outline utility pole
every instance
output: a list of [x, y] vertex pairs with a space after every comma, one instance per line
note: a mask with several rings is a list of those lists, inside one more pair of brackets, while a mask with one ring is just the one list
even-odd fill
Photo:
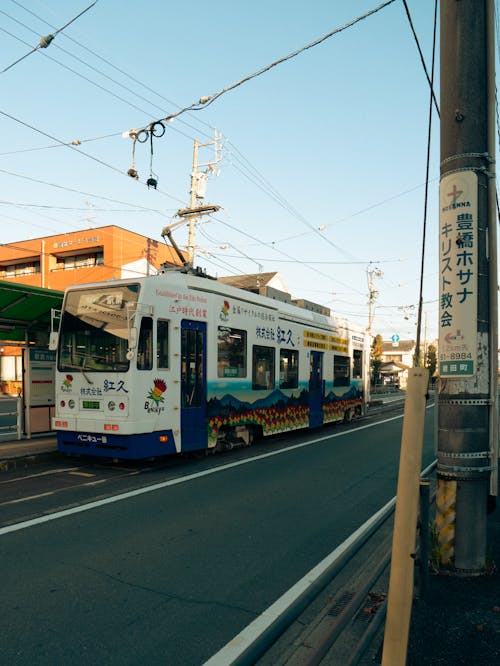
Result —
[[[186, 216], [189, 216], [189, 225], [187, 251], [189, 265], [193, 267], [195, 247], [195, 226], [199, 216], [204, 213], [214, 211], [201, 210], [197, 205], [198, 200], [205, 197], [206, 182], [208, 178], [207, 171], [199, 171], [199, 167], [207, 167], [208, 171], [214, 172], [217, 164], [222, 159], [221, 152], [220, 143], [222, 136], [215, 131], [214, 141], [206, 143], [201, 143], [196, 139], [194, 139], [193, 156], [193, 161], [191, 174], [190, 193], [190, 207], [181, 212]], [[203, 164], [198, 164], [199, 154], [199, 148], [213, 145], [215, 149], [215, 156], [214, 160]]]
[[369, 294], [369, 309], [368, 324], [367, 331], [371, 339], [372, 334], [373, 318], [374, 303], [378, 296], [378, 292], [374, 288], [374, 277], [380, 278], [383, 276], [383, 272], [377, 268], [371, 268], [371, 262], [367, 269], [368, 288]]
[[441, 163], [439, 235], [440, 254], [439, 365], [437, 453], [437, 524], [442, 564], [452, 572], [473, 575], [483, 573], [486, 562], [486, 526], [487, 502], [498, 457], [497, 337], [496, 212], [493, 204], [495, 187], [494, 161], [495, 157], [494, 119], [488, 117], [494, 110], [494, 29], [493, 0], [441, 0]]

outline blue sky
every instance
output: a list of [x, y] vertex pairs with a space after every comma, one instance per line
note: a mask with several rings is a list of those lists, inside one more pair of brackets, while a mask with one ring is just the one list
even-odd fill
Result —
[[[379, 12], [224, 95], [202, 111], [180, 114], [154, 143], [152, 170], [158, 179], [158, 191], [144, 185], [150, 174], [150, 143], [136, 145], [135, 166], [140, 176], [139, 183], [126, 175], [132, 161], [132, 141], [121, 134], [172, 113], [226, 87], [378, 6], [382, 0], [311, 0], [256, 0], [252, 3], [222, 1], [181, 3], [151, 0], [143, 5], [127, 0], [98, 0], [97, 4], [59, 34], [47, 49], [39, 49], [1, 74], [2, 102], [0, 118], [1, 137], [0, 157], [2, 242], [6, 243], [112, 223], [158, 240], [178, 209], [187, 205], [194, 139], [210, 142], [216, 128], [225, 138], [219, 175], [209, 177], [206, 201], [222, 207], [215, 217], [196, 227], [196, 262], [214, 276], [279, 270], [294, 298], [305, 298], [322, 304], [366, 327], [368, 323], [368, 271], [377, 269], [373, 333], [415, 339], [423, 227], [429, 89], [402, 1], [397, 0]], [[4, 69], [37, 45], [39, 38], [64, 25], [90, 4], [90, 0], [3, 0], [0, 10], [2, 37], [0, 69]], [[434, 113], [431, 157], [422, 334], [433, 340], [437, 333], [438, 290], [437, 259], [437, 200], [439, 176], [439, 120]], [[429, 69], [431, 60], [434, 8], [433, 0], [410, 0], [408, 4]], [[39, 132], [66, 143], [79, 138], [81, 146], [70, 150]], [[179, 228], [174, 235], [181, 247], [187, 240], [187, 228]], [[214, 157], [210, 148], [202, 148], [199, 161], [206, 162]]]

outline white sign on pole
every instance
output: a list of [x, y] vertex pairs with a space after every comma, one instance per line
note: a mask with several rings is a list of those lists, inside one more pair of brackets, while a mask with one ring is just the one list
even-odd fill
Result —
[[440, 184], [439, 255], [439, 278], [440, 282], [439, 299], [439, 371], [440, 377], [454, 377], [473, 376], [477, 370], [477, 277], [478, 255], [477, 251], [478, 235], [477, 215], [478, 201], [478, 181], [476, 173], [472, 171], [461, 171], [443, 177]]

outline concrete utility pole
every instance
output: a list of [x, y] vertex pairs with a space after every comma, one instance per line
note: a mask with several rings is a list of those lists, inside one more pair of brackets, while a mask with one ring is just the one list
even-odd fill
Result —
[[378, 292], [374, 288], [374, 277], [380, 278], [383, 276], [383, 272], [377, 268], [371, 268], [371, 263], [367, 269], [367, 273], [369, 296], [369, 307], [368, 324], [367, 331], [371, 339], [372, 332], [373, 320], [374, 303], [378, 296]]
[[[190, 208], [184, 210], [183, 214], [189, 217], [189, 225], [187, 251], [189, 265], [193, 267], [195, 247], [195, 227], [198, 217], [202, 214], [215, 211], [201, 210], [196, 201], [205, 197], [205, 193], [206, 181], [208, 177], [206, 172], [199, 172], [199, 166], [207, 167], [209, 171], [214, 171], [217, 163], [221, 161], [221, 152], [220, 143], [222, 135], [218, 135], [216, 130], [214, 141], [206, 143], [201, 143], [196, 139], [194, 139], [193, 160], [190, 188]], [[199, 155], [199, 148], [212, 145], [215, 147], [215, 157], [213, 161], [201, 165], [198, 163]]]
[[439, 365], [437, 454], [438, 465], [437, 522], [442, 564], [453, 572], [476, 575], [484, 571], [486, 560], [486, 521], [488, 492], [496, 494], [496, 484], [491, 484], [498, 458], [497, 335], [497, 290], [495, 184], [494, 161], [495, 150], [494, 119], [488, 117], [494, 110], [494, 34], [493, 0], [441, 0], [441, 166], [439, 235], [440, 257]]

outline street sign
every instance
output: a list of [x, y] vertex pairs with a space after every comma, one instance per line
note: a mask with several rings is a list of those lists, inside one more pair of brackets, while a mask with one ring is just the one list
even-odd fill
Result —
[[477, 350], [477, 324], [478, 252], [478, 224], [477, 220], [478, 200], [478, 177], [472, 170], [458, 173], [453, 172], [440, 180], [440, 305], [439, 340], [439, 373], [441, 377], [473, 376], [476, 372]]

